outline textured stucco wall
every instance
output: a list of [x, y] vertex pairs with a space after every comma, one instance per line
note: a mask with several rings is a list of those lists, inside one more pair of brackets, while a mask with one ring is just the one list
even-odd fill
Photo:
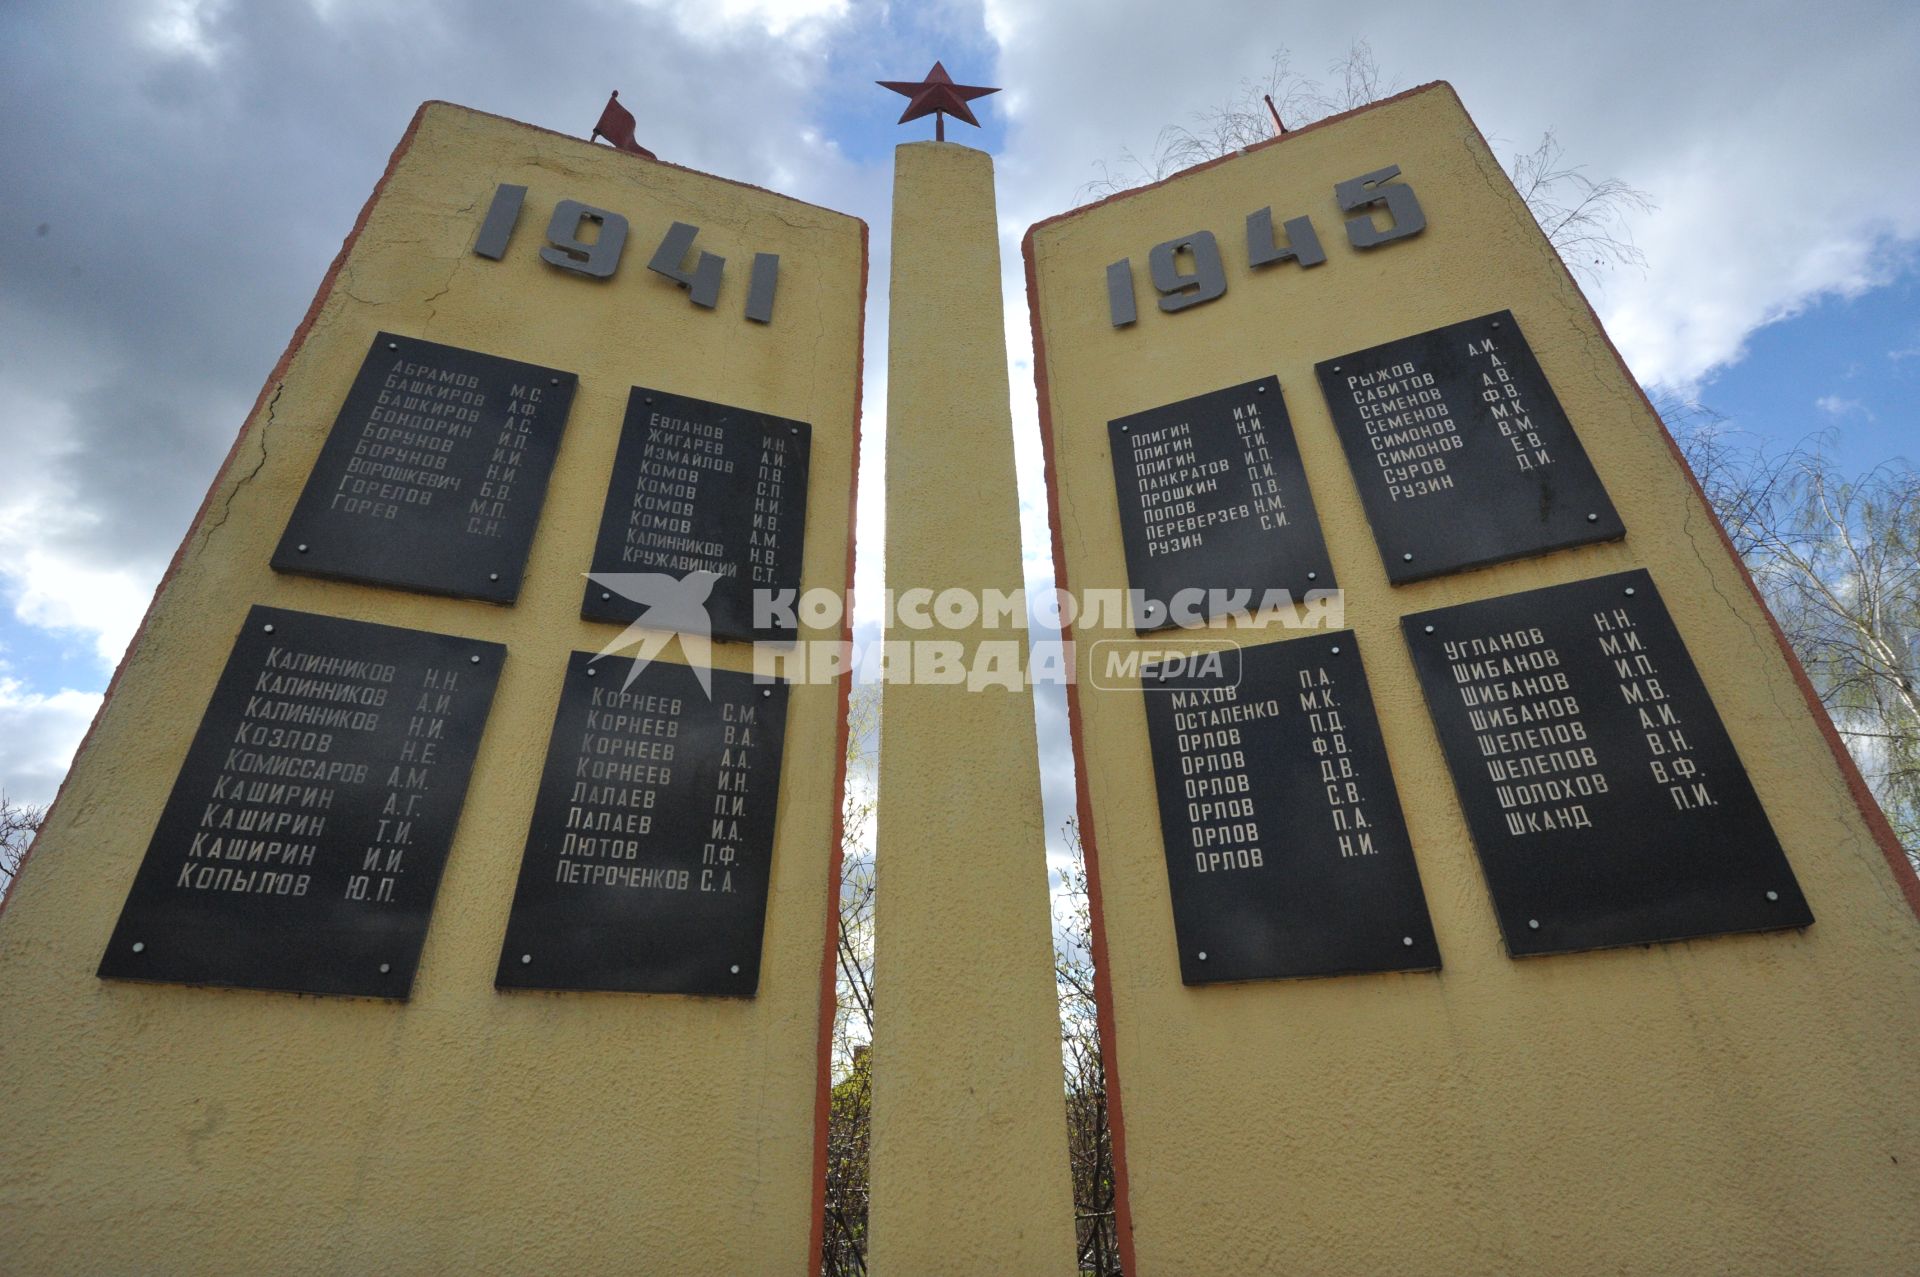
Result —
[[[1450, 89], [1442, 84], [1034, 229], [1029, 247], [1064, 580], [1077, 590], [1126, 586], [1106, 422], [1122, 414], [1277, 372], [1369, 676], [1446, 966], [1444, 972], [1191, 988], [1181, 986], [1140, 693], [1096, 690], [1086, 680], [1091, 643], [1122, 631], [1080, 627], [1081, 771], [1098, 858], [1138, 1272], [1910, 1272], [1920, 1265], [1920, 929], [1767, 623], [1707, 512], [1584, 303]], [[1510, 961], [1397, 624], [1400, 614], [1643, 566], [1652, 570], [1819, 920], [1810, 930]], [[1387, 583], [1312, 368], [1315, 361], [1508, 306], [1513, 310], [1628, 527], [1627, 539], [1393, 589]], [[1143, 282], [1139, 324], [1117, 331], [1108, 321], [1103, 268], [1130, 254], [1142, 278], [1148, 246], [1204, 226], [1220, 237], [1230, 288], [1220, 301], [1163, 315]], [[1430, 220], [1419, 238], [1363, 254], [1347, 245], [1332, 184], [1397, 162]], [[1316, 269], [1247, 267], [1242, 219], [1270, 203], [1276, 219], [1311, 213], [1330, 260]]]
[[[1032, 1274], [1072, 1272], [1073, 1232], [1033, 703], [1028, 691], [963, 685], [889, 685], [883, 699], [877, 836], [876, 995], [871, 1182], [872, 1269], [880, 1277], [933, 1273]], [[889, 590], [1018, 590], [1022, 575], [991, 158], [951, 143], [915, 143], [896, 148], [888, 397], [886, 570]], [[981, 641], [1024, 640], [1024, 629], [921, 630], [894, 624], [887, 639], [957, 641], [970, 653]]]
[[[189, 1273], [472, 1271], [803, 1272], [812, 1207], [819, 992], [834, 824], [838, 686], [795, 686], [791, 697], [761, 984], [752, 1001], [629, 995], [496, 994], [492, 979], [568, 650], [598, 650], [619, 628], [578, 620], [580, 592], [630, 384], [650, 384], [813, 423], [804, 582], [837, 589], [846, 584], [865, 250], [864, 226], [842, 214], [444, 104], [427, 105], [304, 332], [251, 416], [133, 650], [0, 922], [0, 1272]], [[255, 602], [499, 641], [509, 650], [409, 1004], [101, 982], [92, 973], [245, 610]], [[379, 328], [578, 371], [581, 378], [517, 605], [509, 608], [273, 574], [267, 560], [374, 332]], [[563, 197], [624, 212], [633, 228], [618, 275], [603, 283], [549, 268], [536, 257], [550, 210]], [[700, 246], [729, 258], [719, 309], [696, 310], [676, 285], [644, 269], [655, 242], [675, 218], [701, 226]], [[530, 194], [506, 261], [468, 252], [496, 181], [526, 184]], [[775, 323], [749, 324], [740, 311], [754, 250], [783, 257]], [[717, 664], [748, 668], [743, 647], [716, 644]]]

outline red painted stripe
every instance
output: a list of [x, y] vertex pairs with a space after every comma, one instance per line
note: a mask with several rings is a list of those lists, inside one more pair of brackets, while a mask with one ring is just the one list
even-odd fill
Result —
[[[840, 935], [839, 903], [843, 866], [844, 808], [849, 728], [849, 705], [853, 674], [842, 674], [838, 704], [834, 797], [829, 853], [827, 901], [818, 1011], [812, 1209], [809, 1229], [807, 1277], [819, 1272], [824, 1248], [824, 1219], [832, 1082], [832, 1033], [837, 1002], [837, 947]], [[861, 237], [861, 275], [856, 352], [855, 389], [842, 640], [849, 652], [852, 646], [857, 509], [864, 379], [864, 319], [869, 281], [868, 226], [863, 220], [859, 221]]]
[[[1094, 964], [1096, 1012], [1107, 1101], [1108, 1124], [1114, 1166], [1116, 1235], [1124, 1274], [1138, 1273], [1133, 1246], [1130, 1189], [1113, 994], [1108, 956], [1100, 866], [1088, 780], [1077, 677], [1066, 686], [1071, 745], [1075, 768], [1076, 809], [1088, 883], [1091, 944]], [[1033, 370], [1035, 378], [1056, 589], [1069, 590], [1058, 480], [1058, 464], [1051, 412], [1045, 336], [1040, 318], [1036, 266], [1033, 248], [1034, 233], [1048, 222], [1029, 227], [1022, 244], [1030, 322], [1034, 349]], [[1064, 618], [1061, 628], [1063, 645], [1073, 643], [1073, 625]]]

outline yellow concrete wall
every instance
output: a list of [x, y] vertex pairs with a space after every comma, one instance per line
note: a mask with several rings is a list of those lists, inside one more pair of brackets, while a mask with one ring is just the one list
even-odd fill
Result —
[[[1099, 862], [1139, 1274], [1311, 1272], [1911, 1272], [1920, 1267], [1920, 930], [1748, 586], [1580, 296], [1449, 87], [1438, 85], [1035, 229], [1030, 239], [1066, 582], [1077, 590], [1126, 587], [1106, 422], [1120, 415], [1277, 372], [1370, 680], [1445, 964], [1443, 973], [1183, 988], [1179, 973], [1141, 693], [1097, 690], [1087, 681], [1092, 643], [1122, 630], [1079, 628], [1082, 762]], [[1819, 920], [1811, 929], [1518, 961], [1505, 957], [1489, 899], [1398, 625], [1399, 615], [1644, 566], [1650, 567]], [[1316, 361], [1506, 307], [1513, 310], [1629, 530], [1625, 539], [1394, 589], [1388, 585], [1313, 370]], [[1220, 237], [1230, 286], [1218, 302], [1160, 314], [1144, 281], [1137, 326], [1109, 326], [1103, 268], [1158, 242], [1204, 226]], [[1347, 244], [1332, 184], [1397, 162], [1430, 222], [1420, 237], [1362, 254]], [[1247, 268], [1242, 218], [1270, 203], [1279, 218], [1311, 213], [1330, 260], [1321, 267]]]
[[[428, 104], [292, 358], [251, 417], [75, 766], [0, 923], [0, 1268], [7, 1273], [553, 1272], [801, 1273], [812, 1211], [818, 1008], [834, 814], [838, 686], [796, 686], [791, 694], [762, 974], [756, 999], [495, 993], [492, 980], [568, 650], [598, 650], [619, 628], [578, 620], [579, 599], [630, 384], [648, 384], [813, 423], [804, 583], [845, 588], [866, 241], [857, 219], [446, 104]], [[492, 640], [509, 648], [409, 1004], [103, 982], [92, 974], [241, 620], [255, 602]], [[375, 330], [382, 329], [577, 371], [581, 379], [516, 607], [274, 575], [267, 561]], [[605, 283], [550, 269], [537, 258], [549, 211], [563, 197], [624, 212], [634, 227], [618, 275]], [[700, 246], [729, 258], [719, 309], [704, 312], [644, 263], [671, 219], [701, 225]], [[506, 261], [468, 252], [496, 181], [526, 184], [530, 196]], [[740, 313], [753, 251], [782, 255], [776, 322], [752, 325]], [[715, 645], [719, 665], [751, 667], [742, 645]]]
[[[891, 684], [883, 697], [877, 826], [876, 995], [871, 1169], [871, 1268], [880, 1277], [945, 1273], [1034, 1274], [1072, 1272], [1074, 1240], [1033, 701], [1027, 689]], [[933, 141], [896, 148], [888, 384], [886, 572], [889, 590], [1019, 590], [1022, 570], [991, 159], [984, 152]], [[921, 630], [890, 623], [886, 639], [952, 641], [973, 654], [982, 642], [1025, 642], [1020, 629]]]

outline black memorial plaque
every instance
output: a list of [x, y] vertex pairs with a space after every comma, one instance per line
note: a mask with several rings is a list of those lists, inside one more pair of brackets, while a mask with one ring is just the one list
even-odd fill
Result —
[[1624, 536], [1624, 527], [1511, 312], [1502, 311], [1321, 362], [1315, 368], [1390, 581], [1397, 585], [1458, 571]]
[[801, 585], [811, 429], [806, 423], [636, 386], [631, 392], [599, 530], [581, 615], [589, 620], [629, 623], [642, 618], [660, 596], [648, 578], [661, 573], [683, 581], [695, 572], [710, 574], [712, 586], [705, 605], [713, 637], [778, 643], [796, 638], [795, 629], [776, 613], [755, 625], [754, 592], [786, 593], [789, 610]]
[[1521, 956], [1810, 925], [1813, 916], [1687, 649], [1646, 570], [1636, 570], [1404, 617], [1405, 636], [1489, 885], [1509, 953]]
[[784, 683], [759, 684], [749, 674], [712, 670], [710, 699], [692, 668], [653, 660], [624, 688], [631, 661], [576, 652], [569, 661], [496, 978], [497, 987], [752, 996], [757, 989], [777, 811], [788, 689]]
[[[1130, 589], [1145, 599], [1133, 620], [1141, 634], [1179, 623], [1196, 623], [1218, 613], [1218, 598], [1239, 596], [1239, 607], [1258, 610], [1268, 590], [1285, 590], [1297, 601], [1308, 591], [1335, 589], [1332, 570], [1278, 379], [1269, 377], [1112, 420], [1109, 431]], [[1210, 597], [1187, 595], [1193, 603], [1184, 617], [1178, 601], [1182, 591], [1206, 591]]]
[[1190, 985], [1268, 978], [1437, 969], [1442, 964], [1360, 654], [1351, 630], [1242, 648], [1237, 681], [1232, 662], [1221, 662], [1221, 673], [1165, 663], [1143, 669], [1142, 683], [1183, 982]]
[[407, 998], [506, 649], [498, 644], [255, 605], [237, 639], [165, 807], [97, 973], [108, 978], [402, 999]]
[[271, 562], [274, 570], [502, 603], [515, 601], [577, 381], [575, 374], [384, 332], [377, 334], [330, 432]]

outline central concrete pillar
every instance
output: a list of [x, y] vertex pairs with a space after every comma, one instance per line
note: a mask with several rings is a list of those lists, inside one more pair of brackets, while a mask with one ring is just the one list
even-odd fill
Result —
[[[1031, 693], [995, 685], [972, 690], [960, 683], [890, 683], [883, 699], [877, 840], [876, 1007], [870, 1184], [871, 1268], [881, 1277], [960, 1272], [1043, 1274], [1073, 1272], [1074, 1238], [1035, 726]], [[886, 478], [886, 573], [896, 598], [911, 588], [1017, 591], [1022, 567], [992, 164], [985, 152], [933, 141], [897, 147], [894, 195]], [[987, 641], [1025, 645], [1022, 628], [913, 629], [890, 617], [888, 641], [957, 641], [969, 666]]]

